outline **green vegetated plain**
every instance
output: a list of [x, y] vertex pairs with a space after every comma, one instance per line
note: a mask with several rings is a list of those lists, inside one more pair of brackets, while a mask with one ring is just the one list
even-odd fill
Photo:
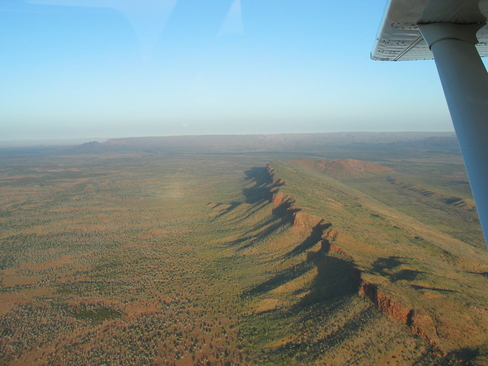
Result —
[[0, 173], [0, 363], [7, 365], [306, 365], [431, 365], [486, 364], [488, 360], [488, 258], [456, 141], [448, 134], [325, 134], [321, 135], [224, 136], [124, 139], [65, 148], [1, 149]]

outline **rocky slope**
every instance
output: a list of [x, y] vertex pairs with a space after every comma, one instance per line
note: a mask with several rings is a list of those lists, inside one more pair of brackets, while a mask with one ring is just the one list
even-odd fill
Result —
[[[460, 358], [476, 354], [471, 361], [483, 363], [487, 360], [481, 354], [488, 343], [488, 303], [484, 290], [488, 284], [486, 277], [488, 260], [486, 251], [472, 251], [467, 244], [449, 239], [454, 245], [447, 245], [445, 237], [412, 221], [405, 233], [410, 241], [407, 255], [396, 255], [384, 256], [370, 247], [376, 246], [383, 251], [396, 251], [395, 241], [401, 240], [398, 233], [387, 235], [390, 241], [378, 245], [360, 233], [364, 218], [359, 212], [354, 219], [358, 230], [343, 228], [336, 224], [328, 211], [323, 211], [324, 217], [320, 218], [308, 212], [318, 212], [306, 207], [298, 207], [300, 199], [287, 194], [288, 176], [280, 174], [281, 170], [268, 165], [267, 172], [273, 185], [271, 201], [277, 205], [289, 203], [293, 225], [300, 229], [312, 229], [323, 224], [322, 245], [333, 251], [339, 251], [350, 257], [354, 264], [353, 275], [358, 282], [358, 294], [367, 298], [379, 309], [398, 319], [445, 357]], [[335, 176], [342, 176], [356, 172], [385, 172], [391, 170], [377, 165], [348, 159], [343, 161], [327, 162], [316, 165], [323, 166], [325, 171], [336, 169]], [[390, 220], [389, 229], [407, 225], [397, 213], [377, 210], [382, 207], [357, 195], [357, 204], [368, 211], [370, 216], [386, 221]], [[420, 231], [429, 234], [429, 243], [420, 244], [415, 241], [428, 241], [415, 233]], [[366, 226], [372, 227], [379, 231], [385, 231], [384, 227], [366, 222]], [[303, 182], [289, 182], [293, 185], [303, 185]], [[308, 193], [317, 187], [303, 190]], [[422, 253], [422, 249], [427, 249], [427, 253]], [[303, 160], [297, 164], [303, 166]], [[340, 215], [340, 208], [335, 215]]]
[[336, 178], [355, 178], [367, 176], [377, 173], [391, 172], [392, 169], [375, 163], [353, 159], [344, 159], [334, 160], [330, 159], [326, 160], [318, 161], [310, 159], [297, 159], [296, 162], [301, 165]]
[[[254, 177], [247, 190], [248, 201], [233, 208], [228, 217], [236, 222], [257, 217], [253, 227], [234, 247], [239, 258], [254, 258], [251, 263], [266, 263], [264, 279], [252, 285], [246, 295], [255, 300], [253, 314], [261, 320], [283, 316], [282, 322], [286, 323], [284, 314], [305, 309], [315, 315], [321, 307], [330, 309], [327, 315], [316, 315], [318, 324], [310, 326], [324, 343], [336, 338], [338, 333], [328, 333], [332, 318], [345, 320], [338, 328], [345, 329], [338, 344], [321, 350], [311, 362], [311, 358], [302, 358], [305, 363], [324, 362], [334, 355], [338, 364], [436, 364], [440, 365], [457, 364], [484, 365], [488, 360], [488, 298], [486, 294], [488, 266], [488, 253], [435, 230], [318, 171], [318, 167], [330, 167], [333, 163], [313, 164], [309, 161], [297, 160], [289, 162], [272, 162], [261, 175]], [[276, 341], [268, 345], [270, 352], [284, 352], [297, 359], [296, 351], [305, 341], [293, 332], [279, 341], [281, 346], [276, 349]], [[390, 171], [371, 164], [351, 160], [338, 163], [342, 170], [363, 170], [380, 173]], [[356, 308], [367, 307], [361, 310], [372, 314], [367, 305], [354, 298], [365, 300], [382, 315], [368, 315], [366, 323], [351, 330], [350, 325], [360, 322]], [[368, 331], [377, 344], [373, 347], [362, 344]], [[392, 347], [392, 343], [405, 345], [400, 351]], [[353, 303], [352, 309], [345, 306], [345, 299]], [[358, 361], [359, 353], [367, 356]], [[393, 338], [396, 331], [401, 340]]]

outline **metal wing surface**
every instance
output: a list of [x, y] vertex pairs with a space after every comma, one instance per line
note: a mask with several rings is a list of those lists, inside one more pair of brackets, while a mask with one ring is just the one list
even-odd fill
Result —
[[476, 47], [481, 56], [488, 56], [488, 26], [486, 22], [488, 15], [488, 0], [390, 0], [381, 25], [371, 56], [372, 60], [390, 61], [419, 60], [434, 59], [432, 54], [419, 31], [417, 24], [428, 23], [484, 24], [477, 34], [479, 42]]

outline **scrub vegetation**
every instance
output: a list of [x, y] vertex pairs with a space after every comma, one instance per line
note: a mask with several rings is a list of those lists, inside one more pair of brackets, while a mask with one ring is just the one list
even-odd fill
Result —
[[488, 297], [485, 293], [488, 279], [488, 259], [459, 152], [451, 136], [344, 134], [241, 137], [203, 137], [114, 140], [104, 144], [92, 143], [73, 148], [3, 149], [0, 170], [0, 364], [9, 365], [300, 365], [306, 364], [349, 365], [482, 365], [488, 361]]

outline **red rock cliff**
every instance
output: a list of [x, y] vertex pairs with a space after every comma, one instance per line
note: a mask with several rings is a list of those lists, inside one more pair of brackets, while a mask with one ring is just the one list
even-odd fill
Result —
[[[302, 208], [296, 206], [294, 198], [281, 192], [279, 188], [287, 183], [277, 176], [277, 171], [268, 164], [267, 170], [272, 188], [270, 189], [271, 195], [270, 202], [276, 206], [285, 205], [286, 210], [290, 213], [291, 222], [296, 229], [301, 230], [312, 230], [318, 227], [322, 229], [322, 245], [329, 251], [337, 252], [349, 257], [354, 263], [354, 258], [348, 254], [345, 250], [334, 244], [339, 234], [336, 230], [332, 228], [332, 223], [324, 219], [314, 215], [306, 213]], [[392, 299], [391, 297], [382, 293], [377, 285], [366, 282], [362, 277], [362, 273], [359, 268], [354, 267], [351, 275], [358, 281], [359, 285], [358, 295], [369, 299], [379, 310], [389, 314], [411, 328], [414, 333], [420, 335], [432, 347], [436, 349], [442, 354], [442, 352], [436, 344], [423, 330], [422, 323], [424, 323], [423, 315], [415, 313], [415, 310], [403, 305], [400, 301]]]

